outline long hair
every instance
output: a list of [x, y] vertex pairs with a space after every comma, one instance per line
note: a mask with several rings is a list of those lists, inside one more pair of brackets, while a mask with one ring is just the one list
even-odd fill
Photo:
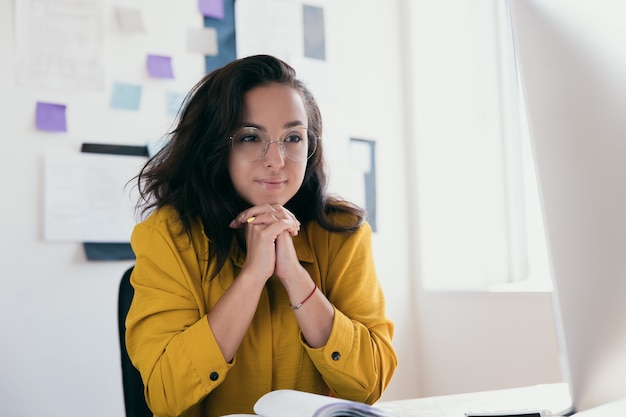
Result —
[[[171, 206], [178, 212], [183, 228], [182, 233], [189, 233], [194, 219], [200, 219], [210, 243], [209, 258], [216, 257], [217, 265], [213, 277], [217, 274], [227, 259], [235, 232], [229, 226], [231, 219], [251, 205], [239, 196], [230, 179], [228, 168], [228, 159], [230, 150], [229, 137], [244, 121], [244, 94], [253, 88], [274, 83], [294, 88], [302, 97], [308, 116], [309, 146], [317, 140], [317, 148], [308, 160], [302, 186], [286, 206], [303, 224], [313, 220], [326, 230], [337, 232], [352, 232], [364, 222], [365, 211], [347, 201], [327, 195], [327, 178], [323, 153], [321, 113], [315, 99], [307, 87], [296, 76], [295, 70], [283, 61], [269, 55], [255, 55], [236, 60], [204, 76], [191, 90], [185, 100], [178, 122], [165, 146], [147, 162], [135, 179], [140, 197], [136, 207], [142, 215], [162, 207]], [[334, 223], [329, 215], [334, 212], [350, 214], [353, 220], [346, 224]]]

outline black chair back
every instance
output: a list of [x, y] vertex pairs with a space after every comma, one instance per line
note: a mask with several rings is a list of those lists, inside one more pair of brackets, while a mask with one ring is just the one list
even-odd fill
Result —
[[144, 386], [139, 371], [135, 368], [131, 362], [126, 349], [125, 336], [125, 321], [134, 294], [134, 290], [130, 283], [130, 277], [134, 267], [131, 267], [124, 273], [120, 283], [118, 306], [118, 318], [122, 373], [126, 417], [153, 417], [153, 413], [149, 409], [146, 403], [144, 393]]

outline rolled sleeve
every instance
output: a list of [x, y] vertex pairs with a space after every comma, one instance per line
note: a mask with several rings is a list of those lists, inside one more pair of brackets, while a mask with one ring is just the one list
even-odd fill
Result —
[[128, 352], [132, 362], [141, 373], [144, 383], [147, 403], [155, 415], [180, 415], [195, 405], [221, 384], [234, 364], [225, 361], [208, 322], [199, 277], [201, 272], [193, 246], [185, 236], [174, 232], [168, 234], [168, 228], [162, 225], [167, 222], [154, 219], [147, 223], [136, 226], [131, 239], [136, 256], [136, 262], [131, 279], [135, 292], [126, 321], [126, 339]]
[[385, 314], [385, 298], [376, 271], [372, 249], [372, 232], [368, 223], [364, 223], [356, 232], [348, 234], [329, 234], [327, 245], [327, 262], [322, 274], [325, 278], [324, 286], [327, 297], [336, 310], [330, 339], [323, 349], [324, 353], [315, 363], [333, 393], [339, 397], [372, 404], [378, 400], [388, 385], [397, 367], [397, 356], [391, 343], [394, 329], [392, 321]]
[[397, 366], [397, 358], [390, 342], [393, 331], [393, 325], [389, 322], [381, 321], [380, 325], [371, 330], [357, 321], [352, 320], [336, 308], [332, 333], [326, 345], [320, 348], [310, 348], [305, 343], [305, 348], [315, 365], [334, 394], [338, 397], [371, 404], [379, 399], [390, 380]]

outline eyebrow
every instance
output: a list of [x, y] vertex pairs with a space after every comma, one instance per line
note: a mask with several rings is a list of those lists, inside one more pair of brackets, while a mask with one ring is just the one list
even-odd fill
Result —
[[[302, 121], [296, 120], [285, 123], [283, 126], [283, 129], [286, 129], [298, 126], [303, 126], [305, 125]], [[267, 131], [267, 129], [261, 125], [249, 122], [244, 122], [241, 126], [248, 127], [252, 127], [260, 130]]]

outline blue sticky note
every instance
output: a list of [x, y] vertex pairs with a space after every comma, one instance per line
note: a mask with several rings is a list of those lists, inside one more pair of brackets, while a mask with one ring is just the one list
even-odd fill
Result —
[[62, 132], [67, 131], [66, 116], [66, 106], [67, 105], [41, 102], [37, 102], [36, 107], [36, 128], [43, 131]]
[[225, 14], [224, 9], [224, 0], [199, 0], [199, 9], [203, 16], [212, 18], [217, 19], [223, 19]]
[[166, 106], [167, 115], [173, 117], [177, 116], [186, 97], [185, 93], [174, 91], [167, 91], [165, 96]]
[[171, 57], [167, 56], [153, 55], [148, 55], [147, 60], [147, 68], [148, 72], [152, 77], [157, 78], [174, 78], [172, 67]]
[[139, 108], [142, 90], [142, 86], [138, 85], [115, 82], [113, 85], [110, 106], [112, 108], [130, 110], [138, 110]]

